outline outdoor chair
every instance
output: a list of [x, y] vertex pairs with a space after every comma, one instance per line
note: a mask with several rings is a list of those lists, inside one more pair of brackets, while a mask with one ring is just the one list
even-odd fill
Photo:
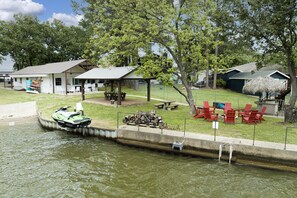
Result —
[[208, 108], [211, 114], [215, 113], [215, 109], [217, 109], [213, 106], [210, 106], [208, 101], [204, 101], [203, 104], [203, 108]]
[[75, 92], [80, 92], [80, 86], [78, 86], [75, 88]]
[[252, 108], [252, 104], [246, 104], [245, 108], [243, 109], [241, 110], [243, 111], [238, 110], [238, 117], [244, 115], [244, 116], [248, 116], [250, 113]]
[[195, 104], [194, 106], [195, 110], [195, 114], [194, 117], [193, 115], [194, 119], [200, 118], [204, 118], [204, 112], [202, 108], [197, 108]]
[[258, 112], [258, 110], [252, 110], [250, 114], [247, 116], [242, 115], [242, 123], [245, 123], [250, 124], [252, 123], [256, 124], [257, 123], [256, 116]]
[[231, 105], [231, 103], [225, 103], [224, 109], [223, 110], [225, 115], [226, 115], [228, 110], [232, 110]]
[[259, 112], [256, 116], [257, 123], [258, 122], [262, 123], [261, 122], [261, 121], [265, 121], [265, 118], [264, 120], [263, 116], [266, 111], [266, 108], [268, 107], [264, 106], [263, 105], [261, 112]]
[[224, 121], [226, 124], [229, 123], [235, 124], [235, 110], [231, 109], [232, 110], [227, 110], [227, 112], [224, 117]]
[[214, 115], [212, 115], [209, 109], [210, 108], [203, 108], [204, 116], [204, 120], [213, 121], [218, 121], [218, 114]]

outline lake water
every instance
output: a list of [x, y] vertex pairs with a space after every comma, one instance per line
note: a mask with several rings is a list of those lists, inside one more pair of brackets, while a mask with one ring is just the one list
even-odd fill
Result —
[[0, 120], [0, 197], [134, 197], [297, 197], [296, 182], [297, 175], [292, 173], [273, 171], [244, 166], [234, 165], [214, 160], [187, 157], [162, 153], [120, 145], [112, 141], [91, 137], [84, 137], [61, 131], [49, 131], [41, 128], [35, 118], [18, 121], [8, 120]]

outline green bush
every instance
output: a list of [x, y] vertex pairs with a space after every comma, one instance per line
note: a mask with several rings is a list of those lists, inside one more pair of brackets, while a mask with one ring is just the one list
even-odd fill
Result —
[[220, 78], [221, 79], [217, 79], [216, 86], [218, 87], [225, 88], [226, 86], [226, 81], [224, 81], [224, 80]]

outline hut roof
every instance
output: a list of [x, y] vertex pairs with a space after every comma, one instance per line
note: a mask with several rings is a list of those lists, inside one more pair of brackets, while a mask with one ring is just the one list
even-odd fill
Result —
[[136, 66], [125, 66], [124, 67], [120, 67], [100, 68], [95, 68], [76, 77], [74, 78], [81, 79], [91, 79], [110, 80], [117, 80], [122, 79], [129, 80], [144, 79], [142, 75], [138, 75], [134, 72], [136, 71], [138, 67]]
[[251, 80], [247, 83], [244, 85], [243, 90], [245, 92], [252, 93], [254, 94], [258, 92], [276, 92], [281, 91], [286, 89], [286, 83], [285, 81], [281, 81], [277, 79], [275, 79], [268, 77], [258, 77]]

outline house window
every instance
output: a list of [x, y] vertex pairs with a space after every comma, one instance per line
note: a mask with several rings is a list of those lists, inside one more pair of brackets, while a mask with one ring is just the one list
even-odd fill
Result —
[[79, 85], [83, 82], [82, 81], [81, 79], [74, 79], [73, 77], [73, 85]]
[[55, 78], [55, 82], [56, 86], [62, 85], [62, 79], [60, 78]]
[[15, 82], [17, 82], [17, 78], [15, 78]]

